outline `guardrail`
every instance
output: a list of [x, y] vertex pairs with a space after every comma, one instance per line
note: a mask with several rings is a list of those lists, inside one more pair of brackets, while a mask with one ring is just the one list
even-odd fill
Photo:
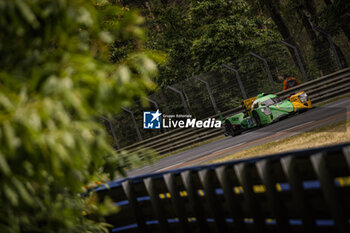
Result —
[[120, 209], [118, 213], [108, 216], [105, 220], [113, 226], [109, 232], [161, 232], [165, 233], [178, 232], [284, 232], [350, 232], [350, 143], [339, 145], [285, 153], [223, 163], [188, 168], [118, 180], [102, 185], [96, 189], [100, 202], [108, 195]]
[[[211, 139], [223, 134], [223, 129], [193, 128], [184, 129], [182, 128], [178, 128], [137, 143], [122, 148], [122, 150], [126, 150], [132, 152], [142, 148], [152, 148], [160, 154], [165, 154], [206, 140]], [[297, 90], [303, 90], [307, 92], [313, 104], [316, 104], [332, 98], [337, 97], [350, 92], [350, 67], [336, 72], [302, 84], [290, 89], [276, 93], [278, 95], [283, 98], [289, 96]], [[242, 107], [238, 107], [222, 113], [226, 116], [234, 114], [244, 111]], [[214, 115], [207, 118], [214, 118], [218, 119], [218, 115]]]

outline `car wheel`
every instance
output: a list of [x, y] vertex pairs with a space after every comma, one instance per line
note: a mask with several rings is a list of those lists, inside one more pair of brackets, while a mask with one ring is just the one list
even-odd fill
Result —
[[234, 128], [229, 120], [225, 120], [225, 129], [228, 135], [231, 135], [233, 137], [235, 136], [235, 132]]
[[254, 110], [253, 115], [254, 119], [256, 122], [258, 128], [260, 128], [262, 126], [260, 117], [259, 116], [257, 112], [255, 111]]
[[230, 135], [233, 137], [241, 134], [242, 132], [241, 127], [236, 125], [231, 127], [233, 127], [233, 133]]
[[300, 109], [298, 112], [299, 114], [304, 113], [309, 110], [305, 108], [306, 109]]

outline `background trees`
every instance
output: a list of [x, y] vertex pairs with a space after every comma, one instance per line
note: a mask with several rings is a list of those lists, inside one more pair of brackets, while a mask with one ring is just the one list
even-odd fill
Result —
[[[153, 0], [146, 1], [124, 0], [119, 2], [130, 8], [137, 7], [146, 19], [144, 26], [147, 30], [148, 39], [146, 41], [146, 47], [166, 52], [168, 61], [159, 67], [159, 76], [157, 82], [161, 88], [155, 93], [151, 91], [150, 96], [158, 101], [164, 111], [170, 113], [183, 111], [183, 107], [177, 95], [167, 91], [166, 86], [171, 85], [175, 86], [184, 92], [193, 115], [197, 117], [207, 117], [213, 113], [210, 104], [203, 106], [203, 102], [208, 103], [208, 96], [203, 86], [191, 77], [197, 75], [207, 79], [210, 83], [214, 96], [218, 101], [219, 109], [223, 111], [239, 105], [242, 99], [242, 95], [235, 80], [234, 73], [221, 67], [221, 63], [229, 63], [240, 72], [244, 86], [247, 90], [248, 96], [253, 96], [260, 92], [273, 92], [262, 62], [248, 55], [251, 51], [266, 58], [270, 67], [275, 86], [280, 90], [283, 76], [295, 76], [300, 82], [304, 80], [300, 69], [298, 60], [293, 49], [282, 44], [279, 40], [283, 40], [297, 47], [308, 78], [313, 79], [340, 69], [327, 38], [317, 28], [331, 35], [342, 67], [346, 67], [350, 58], [349, 45], [350, 6], [347, 0], [240, 0], [203, 0], [195, 1], [187, 0], [175, 1]], [[132, 129], [127, 131], [128, 115], [118, 117], [117, 132], [131, 132], [126, 141], [132, 141], [135, 136]], [[142, 122], [141, 115], [142, 109], [134, 107], [135, 115], [139, 116], [138, 122]], [[144, 138], [152, 136], [154, 132], [142, 131]]]
[[[146, 16], [146, 21], [145, 25], [148, 33], [147, 47], [158, 50], [164, 51], [168, 56], [167, 63], [160, 67], [160, 76], [157, 82], [162, 86], [172, 84], [183, 80], [192, 75], [216, 70], [221, 66], [222, 62], [230, 62], [237, 59], [251, 50], [267, 42], [278, 40], [278, 35], [274, 29], [272, 22], [262, 15], [256, 15], [245, 1], [241, 0], [230, 1], [222, 0], [208, 1], [210, 0], [194, 1], [163, 1], [157, 0], [151, 1], [147, 1], [142, 4], [138, 1], [132, 1], [126, 0], [122, 2], [129, 7], [140, 7], [142, 14]], [[114, 54], [119, 54], [116, 50]]]
[[[281, 39], [299, 47], [302, 52], [308, 49], [307, 54], [312, 54], [311, 58], [317, 66], [318, 71], [324, 74], [329, 73], [331, 69], [327, 70], [326, 66], [331, 67], [335, 65], [325, 61], [332, 61], [332, 56], [328, 42], [324, 35], [314, 28], [320, 27], [334, 36], [341, 34], [349, 38], [350, 7], [348, 2], [344, 0], [316, 0], [308, 1], [300, 0], [296, 1], [286, 0], [239, 0], [231, 1], [219, 0], [209, 1], [205, 0], [197, 1], [184, 0], [180, 1], [167, 1], [155, 0], [142, 2], [130, 0], [124, 0], [122, 4], [132, 7], [138, 7], [146, 18], [146, 27], [150, 36], [146, 46], [163, 51], [167, 51], [169, 56], [168, 63], [161, 68], [159, 83], [162, 85], [176, 83], [192, 75], [218, 69], [221, 61], [234, 61], [246, 54], [248, 50], [255, 50], [267, 43], [276, 42]], [[338, 46], [338, 51], [344, 65], [346, 65], [346, 59]], [[298, 62], [291, 48], [287, 48], [296, 64]]]
[[238, 59], [245, 55], [250, 51], [254, 50], [266, 43], [279, 39], [270, 20], [262, 16], [254, 15], [248, 4], [242, 0], [231, 1], [219, 0], [215, 1], [194, 1], [191, 5], [189, 14], [190, 16], [191, 29], [194, 36], [191, 47], [194, 69], [194, 73], [199, 74], [205, 72], [221, 69], [222, 63], [229, 63]]

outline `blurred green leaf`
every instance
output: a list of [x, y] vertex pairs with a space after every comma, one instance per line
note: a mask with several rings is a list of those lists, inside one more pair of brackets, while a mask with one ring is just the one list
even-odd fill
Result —
[[[145, 33], [142, 27], [143, 19], [139, 13], [105, 1], [62, 0], [57, 1], [41, 0], [15, 0], [0, 2], [0, 90], [0, 188], [0, 227], [2, 232], [108, 232], [107, 225], [104, 221], [104, 216], [117, 210], [113, 202], [107, 198], [102, 204], [95, 199], [88, 198], [84, 200], [80, 197], [85, 185], [107, 180], [124, 173], [129, 164], [124, 162], [124, 157], [117, 154], [111, 145], [105, 127], [96, 120], [102, 115], [114, 115], [123, 104], [128, 104], [136, 97], [145, 96], [147, 91], [156, 87], [154, 79], [157, 74], [157, 62], [162, 59], [161, 55], [145, 50], [142, 45], [145, 39]], [[125, 40], [135, 41], [135, 50], [125, 53], [125, 58], [116, 64], [110, 63], [111, 45], [114, 41]], [[95, 218], [90, 219], [81, 214], [86, 210]]]
[[1, 173], [7, 177], [10, 175], [11, 171], [11, 170], [6, 160], [1, 152], [0, 153], [0, 167]]

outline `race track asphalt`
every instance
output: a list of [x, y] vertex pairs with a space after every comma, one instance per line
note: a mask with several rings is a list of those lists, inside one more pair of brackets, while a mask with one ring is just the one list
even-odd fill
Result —
[[350, 115], [350, 98], [346, 98], [341, 100], [327, 104], [317, 108], [311, 109], [304, 113], [296, 115], [272, 124], [261, 128], [245, 132], [238, 136], [234, 137], [228, 137], [175, 154], [161, 159], [151, 165], [146, 166], [127, 172], [128, 177], [174, 169], [182, 167], [199, 165], [217, 158], [232, 154], [241, 150], [264, 143], [288, 137], [317, 128], [322, 126], [349, 119]]

